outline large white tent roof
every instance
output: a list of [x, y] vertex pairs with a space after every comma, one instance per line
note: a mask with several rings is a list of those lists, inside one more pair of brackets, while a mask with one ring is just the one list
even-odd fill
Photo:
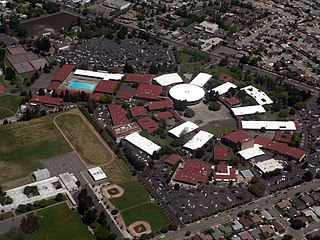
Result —
[[228, 82], [224, 83], [223, 84], [218, 86], [218, 87], [213, 88], [211, 91], [214, 91], [219, 93], [219, 95], [222, 95], [228, 92], [230, 88], [237, 88], [237, 86], [235, 84]]
[[238, 152], [244, 159], [248, 160], [254, 157], [260, 156], [265, 154], [260, 148], [261, 146], [257, 144], [254, 144], [254, 146], [250, 148], [245, 149]]
[[255, 99], [259, 105], [271, 104], [274, 102], [262, 91], [261, 91], [253, 86], [250, 85], [243, 88], [240, 90], [243, 90], [249, 95]]
[[284, 167], [279, 162], [279, 161], [272, 158], [273, 159], [271, 159], [256, 163], [255, 166], [263, 173], [271, 172], [277, 169], [283, 169]]
[[169, 90], [169, 92], [170, 96], [174, 99], [177, 100], [190, 102], [194, 102], [199, 101], [204, 97], [205, 93], [205, 91], [200, 87], [195, 85], [189, 84], [179, 84], [174, 86]]
[[86, 70], [78, 69], [74, 72], [74, 75], [84, 76], [88, 77], [99, 78], [105, 80], [121, 80], [121, 78], [125, 75], [123, 74], [115, 74], [103, 72], [95, 71]]
[[265, 113], [266, 111], [263, 106], [259, 105], [255, 105], [253, 106], [246, 106], [242, 107], [232, 108], [231, 109], [234, 115], [237, 116], [248, 115], [258, 113]]
[[93, 177], [94, 181], [98, 181], [104, 179], [108, 178], [107, 177], [106, 175], [100, 167], [93, 167], [95, 168], [88, 169], [88, 171], [92, 177]]
[[260, 130], [261, 128], [265, 128], [267, 130], [280, 130], [284, 131], [285, 130], [290, 131], [294, 131], [296, 130], [296, 126], [294, 121], [241, 121], [242, 127], [243, 129]]
[[212, 75], [205, 73], [199, 73], [190, 83], [190, 84], [196, 85], [200, 87], [202, 87], [211, 79]]
[[173, 134], [174, 136], [179, 137], [183, 135], [191, 132], [198, 128], [198, 125], [189, 121], [187, 121], [170, 130], [169, 133]]
[[186, 144], [182, 145], [186, 148], [190, 148], [188, 149], [194, 150], [200, 148], [210, 140], [213, 136], [214, 135], [208, 132], [200, 130], [191, 140], [189, 140]]
[[172, 84], [178, 83], [182, 83], [183, 81], [183, 80], [179, 75], [178, 73], [172, 73], [170, 74], [165, 74], [154, 78], [155, 81], [162, 86], [168, 86]]
[[142, 136], [138, 133], [133, 133], [125, 137], [126, 140], [140, 149], [151, 155], [155, 152], [161, 149], [161, 147], [150, 140]]

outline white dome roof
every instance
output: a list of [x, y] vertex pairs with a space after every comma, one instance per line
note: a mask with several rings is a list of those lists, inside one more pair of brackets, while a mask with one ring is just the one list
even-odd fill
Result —
[[180, 84], [173, 86], [169, 91], [170, 96], [173, 98], [173, 99], [182, 101], [186, 100], [188, 102], [194, 102], [199, 101], [204, 97], [205, 93], [204, 89], [196, 85], [188, 84]]

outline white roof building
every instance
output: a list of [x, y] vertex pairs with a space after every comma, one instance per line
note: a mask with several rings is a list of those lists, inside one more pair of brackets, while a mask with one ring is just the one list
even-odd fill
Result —
[[205, 95], [205, 93], [204, 89], [196, 85], [188, 84], [179, 84], [174, 86], [169, 90], [169, 94], [173, 99], [181, 101], [186, 101], [190, 104], [196, 103], [202, 100]]
[[294, 131], [296, 130], [296, 126], [294, 121], [241, 121], [242, 127], [243, 129], [258, 130], [264, 128], [267, 130], [271, 130]]
[[254, 146], [250, 148], [245, 149], [238, 152], [245, 160], [248, 160], [255, 157], [260, 156], [265, 154], [260, 148], [261, 146], [257, 144], [254, 144]]
[[193, 150], [200, 148], [210, 140], [213, 136], [214, 135], [210, 133], [205, 131], [200, 130], [194, 137], [185, 144], [183, 146], [186, 148]]
[[75, 174], [71, 174], [67, 172], [67, 173], [60, 174], [59, 177], [62, 182], [68, 191], [73, 192], [71, 191], [76, 191], [78, 188], [77, 183], [76, 185], [77, 180], [75, 176], [73, 175]]
[[38, 181], [48, 178], [50, 178], [50, 173], [48, 169], [46, 168], [42, 169], [40, 169], [36, 171], [33, 172], [33, 175], [36, 181]]
[[89, 77], [102, 79], [105, 80], [121, 80], [121, 78], [125, 75], [123, 74], [115, 74], [99, 71], [94, 71], [78, 69], [76, 71], [75, 69], [74, 75]]
[[187, 121], [170, 130], [170, 131], [168, 132], [177, 137], [179, 137], [183, 135], [191, 132], [197, 129], [199, 126], [192, 122], [188, 121]]
[[276, 160], [272, 158], [273, 159], [271, 159], [256, 163], [255, 166], [263, 173], [271, 172], [277, 169], [281, 169], [282, 171], [283, 167], [282, 164], [278, 163], [280, 162]]
[[204, 21], [200, 23], [199, 26], [196, 26], [195, 29], [202, 30], [209, 33], [213, 34], [214, 32], [218, 30], [218, 25], [214, 23], [206, 21]]
[[150, 140], [142, 136], [139, 133], [135, 132], [137, 133], [133, 133], [125, 137], [126, 140], [140, 149], [151, 155], [155, 152], [160, 150], [161, 148], [161, 147]]
[[199, 73], [190, 83], [190, 84], [196, 85], [200, 87], [202, 87], [211, 79], [212, 75], [205, 73]]
[[227, 83], [223, 83], [223, 84], [216, 87], [211, 90], [212, 91], [218, 92], [220, 96], [221, 95], [222, 95], [228, 92], [230, 88], [236, 88], [238, 87], [234, 84], [230, 82], [225, 82]]
[[259, 105], [273, 104], [272, 103], [274, 102], [262, 91], [261, 91], [253, 86], [250, 85], [250, 86], [245, 87], [240, 90], [243, 90], [249, 95], [255, 99]]
[[237, 116], [248, 115], [258, 113], [265, 113], [266, 111], [263, 106], [259, 105], [254, 105], [256, 106], [246, 106], [242, 107], [232, 108], [231, 109], [234, 115]]
[[88, 169], [89, 174], [91, 175], [94, 180], [95, 181], [99, 181], [107, 178], [106, 174], [103, 171], [100, 167], [93, 167], [95, 168]]
[[165, 74], [154, 78], [154, 79], [159, 85], [164, 86], [168, 86], [172, 84], [181, 83], [183, 82], [183, 80], [178, 73], [173, 73], [169, 74]]

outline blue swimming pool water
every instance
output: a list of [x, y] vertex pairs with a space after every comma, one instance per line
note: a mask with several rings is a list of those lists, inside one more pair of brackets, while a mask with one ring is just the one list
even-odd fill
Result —
[[89, 90], [92, 91], [94, 89], [95, 85], [96, 84], [81, 82], [73, 81], [69, 83], [69, 86], [72, 87], [76, 88]]

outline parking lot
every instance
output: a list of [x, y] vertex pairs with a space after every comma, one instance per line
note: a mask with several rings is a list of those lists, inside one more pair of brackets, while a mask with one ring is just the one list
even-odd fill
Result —
[[64, 59], [71, 64], [78, 65], [84, 63], [88, 63], [89, 68], [95, 66], [102, 69], [123, 67], [126, 62], [135, 65], [136, 69], [140, 71], [147, 71], [152, 62], [161, 64], [164, 63], [170, 64], [168, 50], [159, 45], [149, 43], [141, 39], [134, 38], [130, 39], [121, 40], [120, 43], [116, 43], [115, 40], [103, 39], [99, 39], [80, 45], [74, 47], [68, 51], [65, 51], [59, 54], [58, 58]]

